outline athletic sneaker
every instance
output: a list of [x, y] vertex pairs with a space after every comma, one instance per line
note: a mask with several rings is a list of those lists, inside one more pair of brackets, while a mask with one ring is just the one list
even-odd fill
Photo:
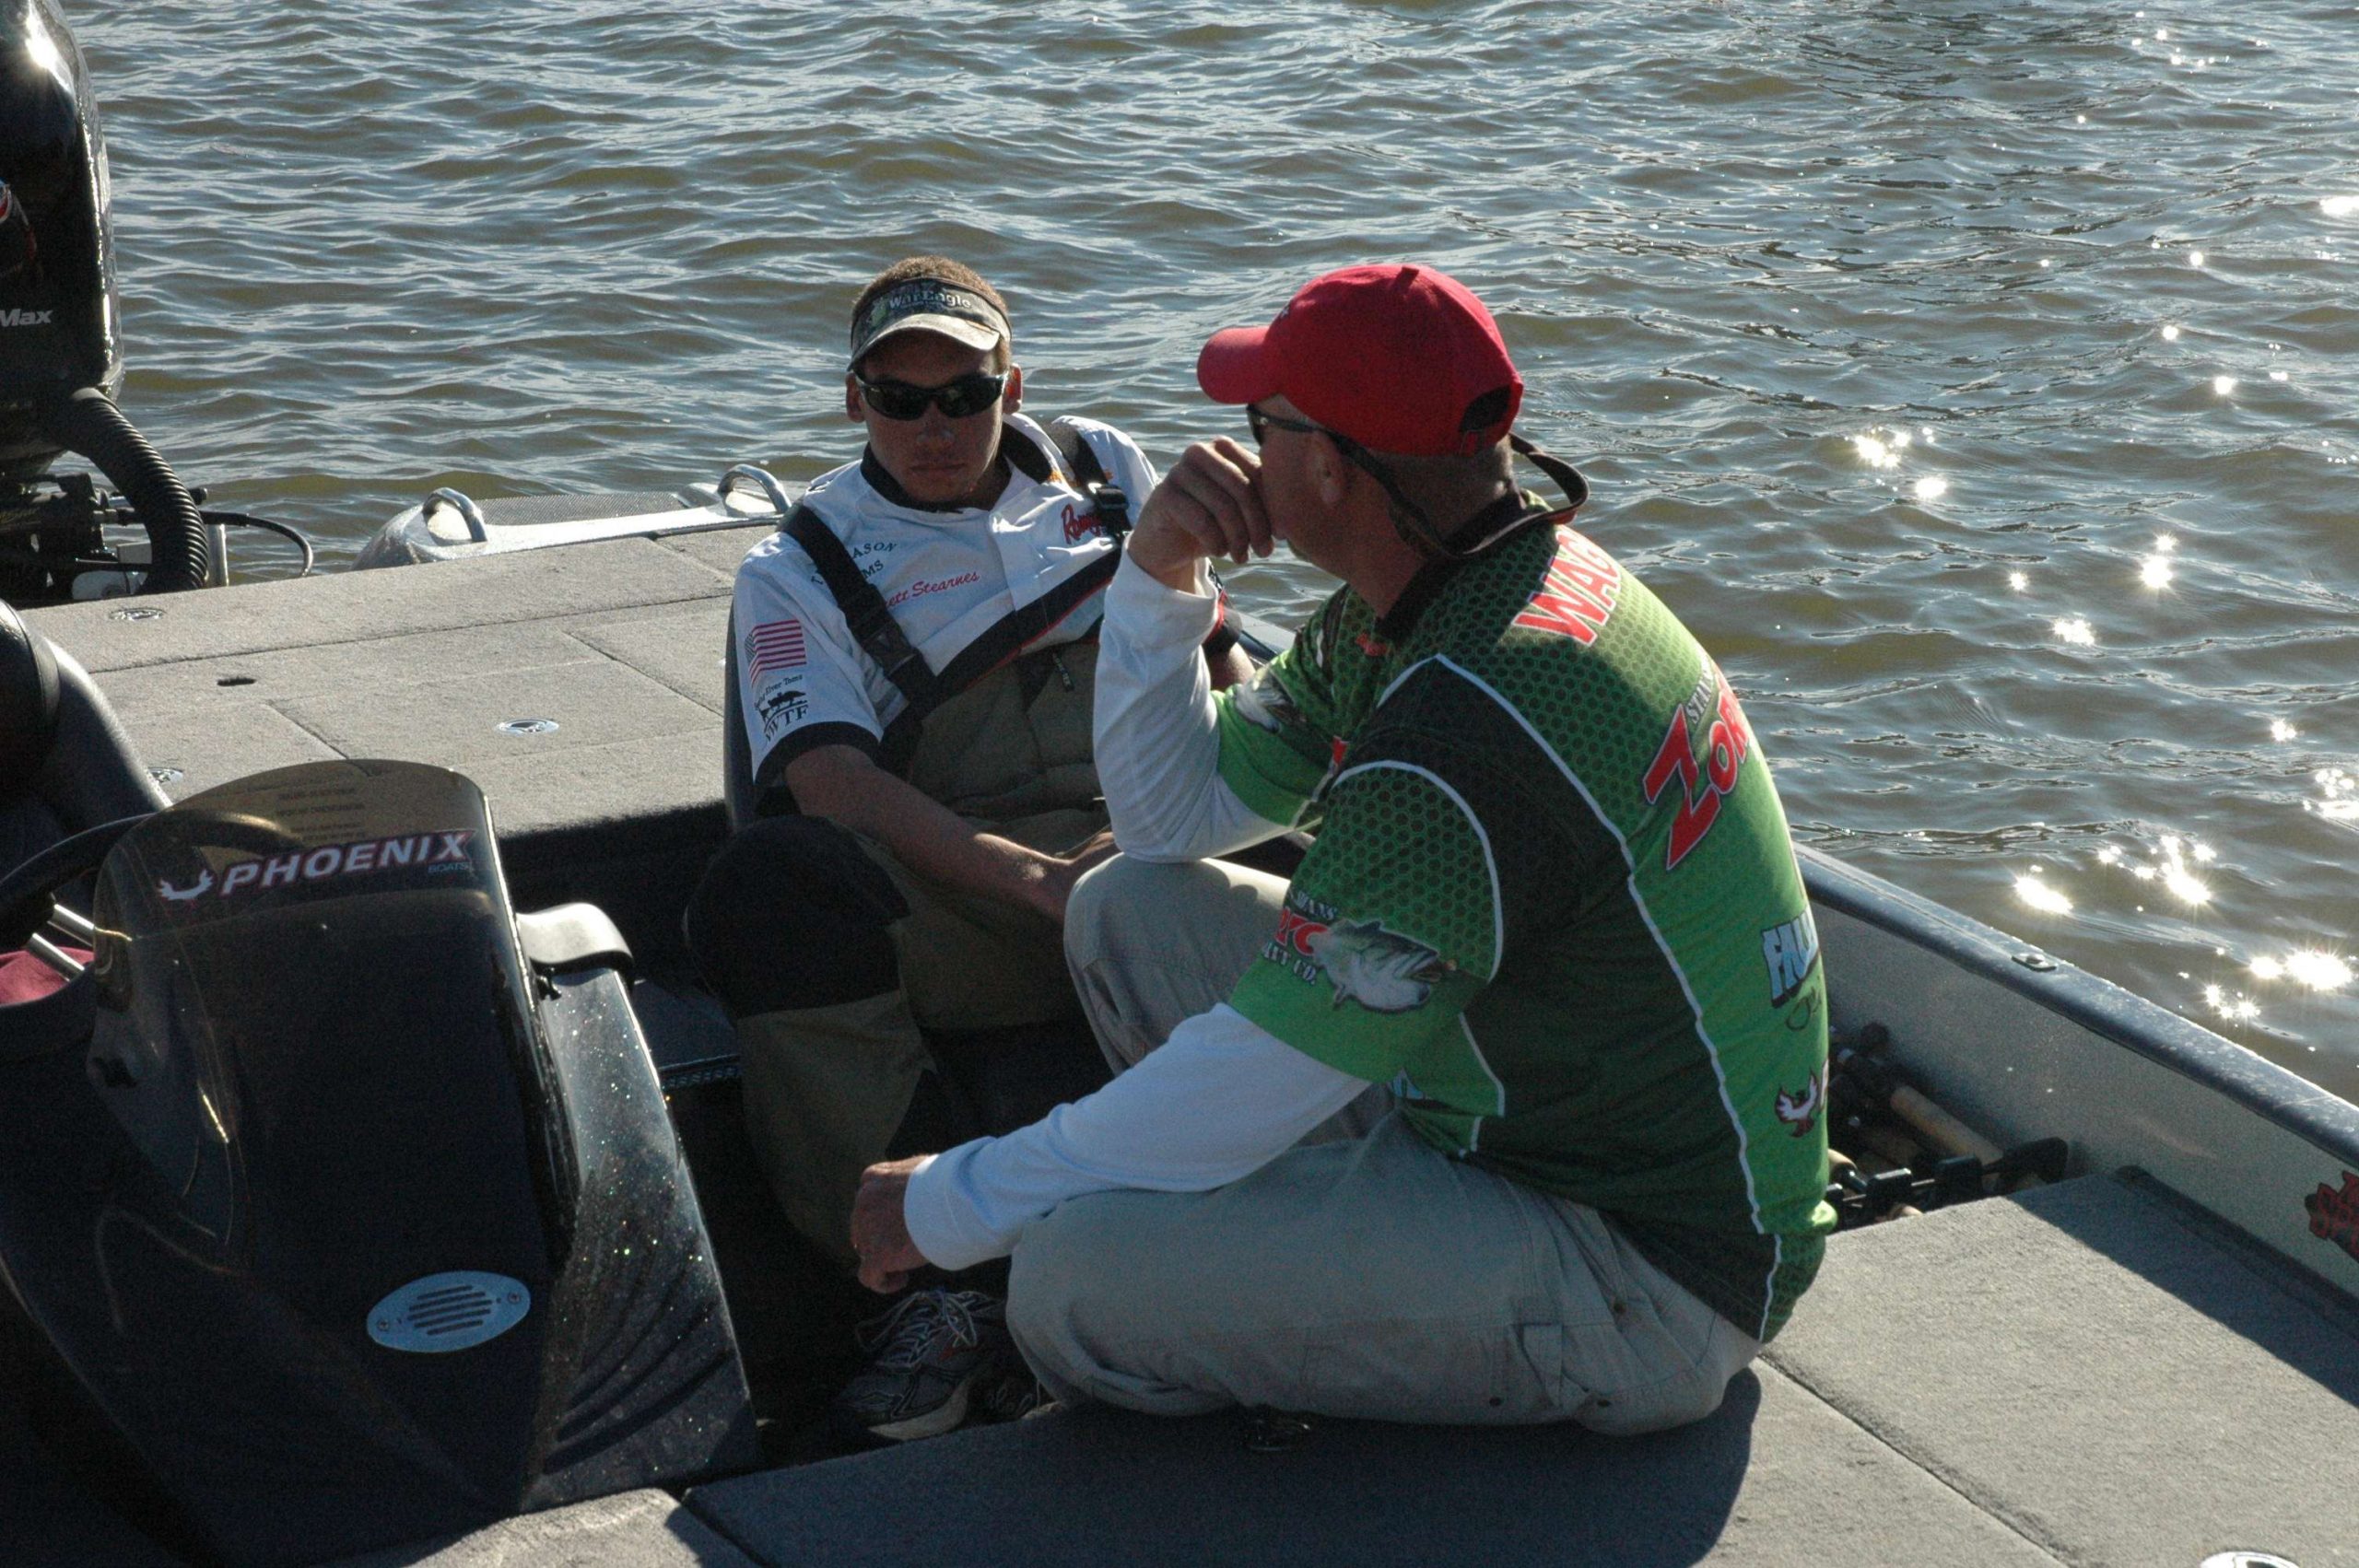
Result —
[[1004, 1303], [978, 1292], [933, 1289], [912, 1292], [855, 1332], [860, 1348], [871, 1357], [869, 1365], [838, 1395], [834, 1407], [840, 1416], [877, 1438], [898, 1441], [937, 1435], [961, 1425], [982, 1380], [999, 1373], [1015, 1350], [1004, 1323]]
[[996, 1371], [980, 1400], [981, 1420], [995, 1422], [1028, 1420], [1054, 1413], [1062, 1410], [1020, 1359], [1012, 1357]]

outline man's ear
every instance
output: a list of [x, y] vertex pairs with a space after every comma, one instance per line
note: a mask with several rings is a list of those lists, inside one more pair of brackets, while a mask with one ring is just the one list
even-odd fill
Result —
[[1342, 506], [1359, 471], [1344, 457], [1341, 450], [1331, 437], [1321, 433], [1310, 441], [1311, 476], [1322, 506], [1332, 511]]
[[853, 423], [863, 423], [864, 416], [857, 377], [855, 373], [848, 372], [845, 379], [845, 406], [847, 418]]
[[1004, 413], [1013, 413], [1020, 410], [1022, 398], [1022, 372], [1020, 367], [1011, 363], [1007, 373], [1008, 378], [1003, 392], [1003, 405]]

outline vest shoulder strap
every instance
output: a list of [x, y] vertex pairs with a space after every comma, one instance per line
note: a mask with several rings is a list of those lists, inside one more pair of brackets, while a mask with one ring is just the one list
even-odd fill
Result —
[[1086, 494], [1108, 481], [1107, 472], [1077, 426], [1068, 416], [1057, 415], [1043, 422], [1043, 427], [1050, 435], [1068, 470], [1079, 483], [1078, 486]]
[[883, 595], [860, 572], [839, 539], [808, 504], [797, 504], [781, 527], [808, 555], [842, 614], [857, 644], [875, 661], [908, 701], [910, 712], [929, 710], [942, 700], [939, 679], [894, 619]]
[[[842, 543], [808, 503], [797, 503], [780, 525], [810, 558], [844, 617], [854, 639], [906, 699], [904, 708], [886, 727], [882, 743], [885, 766], [895, 773], [905, 773], [925, 719], [1005, 658], [1003, 654], [985, 660], [960, 657], [945, 673], [936, 673], [901, 630], [880, 591], [862, 575]], [[1064, 591], [1032, 605], [1004, 626], [1020, 646], [1041, 634], [1071, 607], [1066, 599], [1096, 592], [1113, 576], [1128, 524], [1127, 497], [1107, 481], [1107, 472], [1075, 425], [1062, 416], [1043, 423], [1084, 494], [1091, 497], [1099, 521], [1117, 548], [1071, 579]]]
[[1083, 495], [1090, 499], [1097, 521], [1104, 533], [1121, 548], [1130, 528], [1130, 497], [1118, 486], [1111, 484], [1106, 469], [1075, 423], [1061, 415], [1042, 422]]

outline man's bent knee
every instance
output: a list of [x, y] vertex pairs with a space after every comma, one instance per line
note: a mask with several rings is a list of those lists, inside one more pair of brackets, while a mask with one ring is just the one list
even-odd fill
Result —
[[1068, 965], [1078, 971], [1102, 953], [1108, 923], [1144, 895], [1142, 872], [1151, 873], [1161, 868], [1119, 854], [1086, 872], [1070, 890], [1064, 916], [1063, 939]]
[[898, 982], [898, 966], [888, 929], [910, 911], [886, 872], [863, 853], [851, 834], [823, 818], [782, 817], [757, 823], [726, 843], [693, 893], [682, 921], [688, 948], [707, 983], [735, 1017], [841, 1003], [889, 992]]

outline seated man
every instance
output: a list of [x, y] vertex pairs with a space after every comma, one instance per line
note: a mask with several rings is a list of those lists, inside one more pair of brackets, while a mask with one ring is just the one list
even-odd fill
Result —
[[[852, 1218], [864, 1281], [881, 1288], [924, 1261], [953, 1268], [1012, 1250], [1009, 1325], [1050, 1394], [1181, 1414], [1231, 1403], [1443, 1423], [1573, 1421], [1614, 1433], [1667, 1427], [1708, 1415], [1813, 1278], [1827, 1231], [1824, 985], [1798, 864], [1760, 748], [1716, 665], [1659, 599], [1510, 476], [1510, 449], [1530, 454], [1579, 503], [1580, 476], [1509, 434], [1523, 389], [1489, 312], [1460, 285], [1429, 268], [1356, 267], [1315, 280], [1268, 326], [1215, 335], [1197, 366], [1208, 396], [1244, 405], [1260, 454], [1226, 439], [1191, 448], [1147, 504], [1109, 597], [1096, 736], [1121, 856], [1084, 880], [1068, 907], [1066, 950], [1118, 1078], [1020, 1132], [870, 1169]], [[1275, 538], [1344, 583], [1273, 666], [1216, 697], [1191, 654], [1217, 614], [1205, 563], [1269, 550]], [[1203, 859], [1315, 816], [1321, 826], [1290, 884]]]
[[[737, 574], [734, 605], [739, 692], [757, 784], [781, 811], [734, 837], [707, 873], [687, 911], [690, 949], [734, 1020], [750, 1131], [768, 1180], [797, 1229], [850, 1265], [849, 1213], [861, 1169], [886, 1153], [930, 1061], [922, 1029], [978, 1032], [1077, 1016], [1058, 933], [1076, 875], [1110, 851], [1089, 733], [1097, 622], [1128, 514], [1100, 482], [1144, 498], [1156, 476], [1136, 446], [1106, 425], [1062, 421], [1070, 450], [1018, 413], [1023, 388], [1003, 300], [971, 269], [934, 256], [892, 265], [862, 290], [851, 315], [845, 413], [868, 434], [862, 459], [817, 478], [784, 528], [752, 549]], [[971, 1293], [928, 1293], [900, 1306], [878, 1352], [884, 1374], [848, 1389], [848, 1414], [882, 1436], [910, 1436], [957, 1424], [999, 1305]], [[933, 1348], [960, 1352], [948, 1374], [924, 1357]], [[1096, 1059], [1076, 1025], [1083, 1071]]]

